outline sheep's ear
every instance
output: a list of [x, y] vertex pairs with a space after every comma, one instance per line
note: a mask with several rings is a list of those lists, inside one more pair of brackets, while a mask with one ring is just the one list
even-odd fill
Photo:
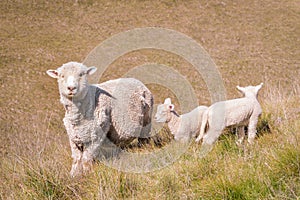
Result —
[[93, 66], [88, 68], [86, 73], [89, 75], [91, 75], [97, 71], [97, 68]]
[[46, 72], [50, 77], [54, 78], [58, 78], [59, 74], [57, 70], [47, 70]]
[[244, 88], [239, 86], [236, 86], [236, 87], [240, 92], [244, 93]]
[[169, 106], [170, 111], [174, 111], [174, 106], [175, 105], [171, 104]]
[[262, 82], [261, 84], [256, 86], [255, 89], [257, 93], [261, 88], [262, 88], [263, 84]]
[[171, 104], [171, 99], [170, 98], [166, 98], [164, 102], [164, 104]]

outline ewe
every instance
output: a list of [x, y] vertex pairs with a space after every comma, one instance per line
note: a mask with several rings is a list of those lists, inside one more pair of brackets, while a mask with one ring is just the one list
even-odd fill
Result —
[[[236, 99], [218, 102], [211, 105], [203, 115], [201, 128], [200, 133], [196, 140], [198, 142], [203, 138], [203, 145], [212, 145], [218, 138], [221, 134], [223, 129], [230, 126], [239, 126], [239, 139], [238, 141], [240, 145], [244, 139], [245, 134], [244, 130], [244, 126], [248, 126], [248, 142], [252, 144], [256, 135], [256, 127], [258, 119], [262, 112], [261, 107], [257, 99], [258, 91], [262, 88], [263, 82], [259, 85], [255, 86], [241, 87], [237, 86], [237, 89], [243, 93], [245, 97]], [[205, 128], [207, 133], [204, 137]]]
[[182, 141], [186, 142], [190, 140], [191, 138], [196, 136], [196, 135], [200, 130], [202, 118], [202, 116], [204, 112], [207, 108], [206, 106], [199, 106], [190, 112], [182, 115], [178, 115], [176, 111], [174, 110], [174, 106], [171, 102], [171, 98], [167, 98], [166, 100], [165, 98], [164, 104], [160, 104], [157, 108], [157, 112], [155, 116], [155, 120], [160, 123], [167, 123], [169, 128], [171, 132], [174, 136], [175, 141]]
[[137, 137], [146, 137], [151, 128], [151, 117], [153, 105], [153, 97], [150, 91], [138, 80], [131, 78], [123, 78], [109, 81], [96, 85], [90, 85], [87, 80], [87, 76], [93, 74], [97, 68], [93, 67], [88, 68], [80, 63], [74, 62], [70, 62], [63, 65], [56, 70], [48, 70], [47, 74], [52, 77], [58, 79], [58, 83], [61, 103], [64, 105], [65, 111], [64, 124], [68, 134], [72, 153], [73, 163], [72, 162], [71, 176], [79, 175], [90, 170], [92, 162], [101, 156], [101, 149], [104, 145], [103, 141], [108, 138], [115, 144], [122, 146], [127, 144]]

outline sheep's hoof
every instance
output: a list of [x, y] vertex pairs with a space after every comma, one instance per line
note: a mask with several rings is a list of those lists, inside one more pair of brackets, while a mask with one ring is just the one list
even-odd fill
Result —
[[239, 148], [243, 147], [243, 140], [238, 140], [235, 142], [236, 144]]
[[201, 139], [200, 137], [200, 139], [198, 138], [194, 141], [197, 143], [199, 143]]
[[254, 138], [249, 138], [248, 141], [249, 144], [252, 145], [254, 144]]

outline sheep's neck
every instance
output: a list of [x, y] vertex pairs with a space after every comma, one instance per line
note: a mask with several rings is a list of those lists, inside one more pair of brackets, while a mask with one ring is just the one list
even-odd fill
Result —
[[252, 93], [246, 93], [244, 97], [245, 98], [257, 100], [257, 95]]
[[65, 117], [69, 119], [73, 125], [79, 124], [79, 122], [85, 119], [88, 120], [92, 119], [94, 115], [95, 105], [95, 101], [93, 101], [95, 98], [95, 93], [92, 88], [89, 88], [88, 92], [87, 93], [83, 99], [78, 100], [74, 99], [70, 99], [66, 98], [62, 101], [64, 105], [66, 110]]
[[170, 130], [172, 133], [173, 134], [175, 135], [178, 131], [180, 125], [181, 119], [181, 117], [172, 112], [169, 114], [171, 115], [170, 120], [168, 123], [168, 126]]

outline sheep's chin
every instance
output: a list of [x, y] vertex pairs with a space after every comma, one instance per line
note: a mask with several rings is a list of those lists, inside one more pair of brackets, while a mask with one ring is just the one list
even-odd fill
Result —
[[68, 98], [73, 98], [77, 96], [77, 92], [68, 92], [63, 95]]
[[76, 95], [72, 93], [69, 93], [67, 96], [67, 97], [72, 98]]

